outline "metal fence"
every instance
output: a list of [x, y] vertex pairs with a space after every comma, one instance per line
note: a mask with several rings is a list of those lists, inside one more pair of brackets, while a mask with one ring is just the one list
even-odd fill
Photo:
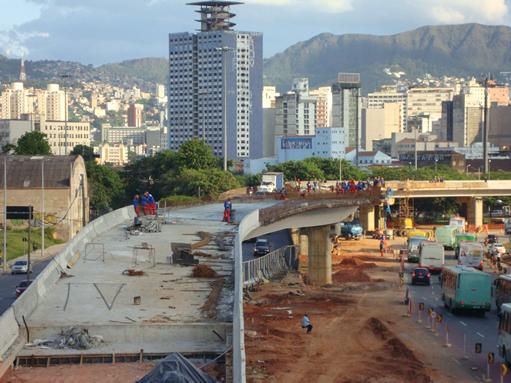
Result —
[[298, 270], [298, 264], [299, 246], [292, 245], [280, 248], [262, 257], [243, 262], [242, 266], [243, 270], [243, 288], [249, 288], [272, 278], [289, 270]]

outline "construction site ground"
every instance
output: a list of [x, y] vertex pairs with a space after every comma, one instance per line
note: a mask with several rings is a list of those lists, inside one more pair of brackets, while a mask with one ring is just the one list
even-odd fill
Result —
[[[410, 318], [405, 317], [407, 306], [403, 304], [405, 288], [399, 286], [399, 262], [391, 254], [381, 259], [378, 249], [378, 241], [373, 239], [363, 239], [359, 241], [342, 242], [341, 256], [334, 256], [333, 285], [318, 287], [306, 286], [300, 273], [290, 274], [283, 280], [261, 286], [257, 291], [249, 293], [245, 305], [245, 318], [247, 362], [247, 382], [310, 382], [323, 383], [412, 382], [416, 383], [437, 382], [464, 382], [473, 381], [473, 377], [460, 366], [452, 362], [448, 349], [444, 348], [441, 340], [430, 336]], [[301, 319], [305, 313], [309, 314], [313, 327], [312, 334], [307, 334], [301, 327]], [[403, 239], [397, 239], [389, 245], [403, 243]]]

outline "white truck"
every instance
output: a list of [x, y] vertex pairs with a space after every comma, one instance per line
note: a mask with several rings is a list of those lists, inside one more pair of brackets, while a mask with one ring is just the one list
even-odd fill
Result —
[[466, 222], [465, 218], [458, 216], [454, 217], [451, 217], [449, 222], [449, 226], [453, 226], [457, 228], [458, 233], [463, 233], [465, 232]]
[[506, 235], [511, 234], [511, 219], [507, 219], [505, 222], [505, 233]]
[[269, 172], [263, 174], [261, 184], [258, 188], [258, 192], [269, 193], [279, 192], [284, 189], [284, 174], [277, 172]]
[[458, 261], [460, 265], [471, 267], [478, 269], [482, 271], [483, 269], [483, 264], [484, 248], [482, 244], [477, 242], [467, 241], [462, 241], [460, 244], [459, 256]]
[[437, 242], [431, 241], [425, 241], [421, 243], [419, 253], [419, 267], [426, 268], [432, 273], [439, 273], [445, 265], [445, 255], [444, 248], [443, 244]]

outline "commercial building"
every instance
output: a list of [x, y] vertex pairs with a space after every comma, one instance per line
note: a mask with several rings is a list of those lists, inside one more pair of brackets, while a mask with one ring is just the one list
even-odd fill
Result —
[[291, 91], [276, 98], [275, 125], [275, 134], [284, 136], [307, 135], [314, 135], [316, 126], [316, 97], [310, 96], [309, 91], [309, 86], [307, 78], [294, 79], [293, 87]]
[[[453, 140], [459, 143], [460, 146], [470, 146], [477, 142], [482, 142], [482, 129], [484, 122], [484, 110], [480, 103], [479, 97], [473, 93], [467, 94], [462, 93], [462, 94], [455, 96], [453, 100], [452, 119], [452, 124]], [[448, 132], [450, 129], [448, 126]]]
[[[87, 177], [84, 159], [80, 156], [19, 156], [10, 155], [5, 156], [7, 167], [7, 206], [33, 206], [34, 213], [38, 219], [44, 215], [44, 219], [47, 225], [54, 227], [57, 237], [65, 241], [73, 237], [89, 220], [89, 199]], [[4, 173], [4, 156], [0, 156], [0, 174]], [[0, 211], [4, 210], [3, 199], [0, 199]], [[3, 177], [0, 177], [0, 188], [4, 189]], [[42, 174], [44, 170], [44, 194], [42, 188]]]
[[35, 129], [42, 133], [46, 134], [52, 153], [60, 156], [69, 154], [75, 146], [80, 145], [90, 146], [91, 140], [90, 122], [56, 121], [51, 121], [42, 119], [34, 122]]
[[416, 116], [426, 116], [428, 121], [426, 130], [421, 131], [424, 133], [432, 131], [435, 124], [440, 124], [439, 120], [442, 118], [442, 102], [452, 100], [454, 92], [453, 88], [442, 88], [420, 87], [408, 89], [407, 100], [407, 114], [408, 118]]
[[361, 89], [360, 74], [356, 73], [339, 73], [338, 78], [336, 83], [332, 85], [332, 127], [340, 128], [344, 128], [346, 145], [355, 147], [360, 146], [361, 132], [361, 108], [360, 91]]
[[383, 109], [385, 104], [396, 104], [396, 103], [400, 105], [399, 113], [400, 117], [400, 121], [399, 132], [403, 132], [407, 131], [407, 94], [403, 92], [398, 91], [397, 87], [393, 86], [386, 86], [381, 88], [378, 92], [369, 93], [367, 97], [367, 109]]
[[312, 157], [329, 158], [339, 159], [344, 158], [345, 152], [344, 129], [340, 128], [316, 128], [316, 135], [286, 136], [279, 136], [275, 138], [277, 158], [278, 163], [294, 160], [301, 160]]
[[277, 91], [275, 86], [265, 86], [263, 87], [262, 100], [262, 107], [263, 109], [274, 108], [276, 107], [276, 98], [281, 95]]
[[127, 164], [129, 160], [128, 155], [128, 147], [123, 144], [115, 144], [103, 143], [99, 147], [95, 148], [95, 152], [99, 155], [98, 162], [100, 164], [109, 164], [115, 166], [123, 166]]
[[327, 127], [331, 127], [332, 103], [332, 92], [331, 87], [322, 87], [308, 91], [309, 95], [316, 98], [316, 127], [321, 128]]
[[[226, 1], [205, 1], [191, 4], [199, 6], [201, 28], [199, 33], [174, 33], [169, 35], [169, 75], [168, 98], [169, 133], [169, 148], [177, 151], [181, 145], [193, 138], [203, 138], [217, 156], [223, 156], [225, 148], [229, 159], [260, 158], [263, 153], [263, 117], [262, 108], [263, 74], [262, 33], [239, 32], [232, 29], [235, 24], [229, 19], [234, 16], [230, 11], [230, 6], [239, 3]], [[226, 138], [226, 149], [224, 142], [224, 122], [227, 127]]]
[[373, 106], [362, 110], [362, 131], [360, 144], [368, 151], [373, 151], [373, 141], [387, 138], [391, 138], [392, 134], [402, 132], [402, 118], [401, 113], [402, 103], [385, 103], [380, 106]]
[[125, 144], [134, 145], [145, 144], [146, 140], [145, 133], [146, 135], [146, 128], [119, 127], [111, 127], [106, 125], [102, 127], [101, 137], [101, 141], [105, 143], [114, 144]]
[[[354, 148], [345, 154], [345, 159], [353, 164], [358, 167], [367, 168], [373, 166], [387, 166], [392, 165], [392, 158], [386, 154], [382, 152], [378, 151], [361, 151], [357, 152]], [[357, 153], [358, 155], [358, 164], [357, 161]]]
[[19, 138], [30, 131], [34, 130], [34, 125], [33, 121], [27, 120], [0, 120], [0, 148], [3, 148], [6, 144], [16, 145]]
[[33, 115], [40, 116], [47, 120], [62, 121], [66, 120], [67, 114], [67, 101], [66, 92], [61, 90], [58, 84], [48, 84], [46, 90], [29, 88], [25, 88], [23, 82], [13, 82], [10, 87], [4, 90], [0, 96], [0, 119], [20, 119], [25, 115]]
[[144, 105], [140, 104], [130, 104], [127, 111], [128, 125], [130, 127], [140, 128], [143, 124], [143, 115]]

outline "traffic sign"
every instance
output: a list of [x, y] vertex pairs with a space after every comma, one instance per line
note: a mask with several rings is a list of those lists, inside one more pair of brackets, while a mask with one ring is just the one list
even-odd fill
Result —
[[509, 371], [509, 369], [507, 365], [505, 364], [507, 363], [502, 363], [500, 366], [501, 372], [501, 376], [503, 376], [503, 377], [507, 375]]
[[419, 309], [420, 311], [424, 311], [424, 305], [425, 307], [424, 303], [419, 303]]
[[475, 343], [475, 353], [480, 354], [482, 351], [482, 343]]
[[488, 352], [487, 357], [488, 364], [494, 364], [495, 360], [495, 354], [492, 352]]

